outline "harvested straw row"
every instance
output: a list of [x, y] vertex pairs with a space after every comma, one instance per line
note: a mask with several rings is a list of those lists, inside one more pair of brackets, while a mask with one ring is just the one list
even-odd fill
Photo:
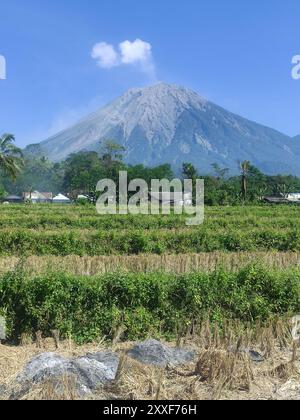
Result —
[[36, 274], [56, 271], [66, 272], [76, 275], [93, 275], [102, 274], [119, 271], [128, 272], [147, 272], [160, 271], [179, 274], [195, 271], [210, 272], [221, 266], [228, 271], [236, 271], [251, 263], [259, 261], [265, 265], [280, 269], [295, 268], [300, 267], [300, 253], [266, 252], [242, 253], [225, 253], [217, 252], [215, 253], [164, 255], [145, 254], [136, 256], [101, 256], [91, 257], [87, 256], [81, 257], [72, 255], [63, 257], [49, 256], [32, 256], [27, 258], [9, 257], [0, 258], [0, 273], [12, 271], [18, 268], [22, 268], [28, 272], [32, 272]]

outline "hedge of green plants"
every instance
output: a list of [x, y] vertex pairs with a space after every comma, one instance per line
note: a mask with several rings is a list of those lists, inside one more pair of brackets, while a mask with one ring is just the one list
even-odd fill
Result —
[[172, 338], [180, 328], [207, 317], [221, 325], [223, 320], [236, 319], [246, 322], [271, 319], [273, 316], [300, 313], [300, 271], [292, 270], [285, 272], [271, 270], [258, 265], [251, 265], [237, 273], [227, 272], [219, 270], [211, 274], [201, 273], [192, 273], [184, 275], [174, 275], [158, 273], [142, 274], [114, 274], [92, 277], [82, 277], [56, 273], [32, 278], [24, 274], [21, 270], [3, 275], [0, 279], [0, 314], [6, 316], [10, 340], [17, 340], [21, 333], [33, 334], [39, 330], [48, 337], [52, 329], [59, 329], [63, 337], [71, 337], [80, 343], [89, 342], [104, 337], [111, 338], [121, 324], [126, 328], [124, 339], [134, 340], [152, 336]]
[[[159, 216], [134, 216], [130, 215], [102, 216], [85, 216], [79, 217], [68, 215], [63, 216], [59, 215], [35, 216], [31, 214], [11, 217], [4, 216], [0, 214], [0, 230], [18, 228], [40, 230], [58, 230], [62, 229], [75, 230], [81, 229], [88, 230], [132, 230], [141, 229], [146, 230], [165, 229], [182, 229], [186, 228], [186, 220], [189, 216], [185, 215]], [[290, 218], [283, 215], [266, 218], [267, 217], [244, 216], [239, 214], [235, 217], [231, 216], [226, 217], [220, 216], [218, 217], [207, 215], [203, 225], [189, 227], [190, 230], [201, 230], [204, 228], [218, 229], [235, 227], [242, 228], [271, 228], [275, 226], [279, 229], [286, 229], [291, 228], [300, 229], [300, 218]]]
[[134, 255], [144, 253], [162, 254], [167, 253], [195, 253], [219, 251], [231, 252], [254, 251], [262, 250], [267, 251], [273, 250], [280, 251], [300, 251], [300, 230], [288, 229], [267, 229], [257, 228], [249, 229], [230, 228], [217, 230], [203, 227], [202, 231], [190, 229], [171, 231], [157, 230], [145, 231], [141, 229], [124, 231], [71, 231], [65, 230], [57, 231], [11, 230], [0, 231], [0, 255], [39, 255], [54, 255], [58, 256], [75, 255], [83, 256], [112, 255]]
[[[63, 229], [74, 230], [79, 229], [102, 230], [117, 230], [126, 229], [133, 230], [138, 229], [149, 230], [186, 228], [186, 223], [187, 215], [163, 215], [159, 216], [151, 215], [98, 215], [94, 206], [83, 207], [77, 206], [51, 206], [35, 205], [29, 206], [0, 206], [0, 229], [13, 228], [18, 228], [42, 230], [57, 230]], [[241, 207], [222, 207], [214, 208], [206, 207], [205, 212], [205, 221], [203, 225], [188, 229], [202, 230], [203, 227], [212, 229], [229, 228], [249, 228], [249, 227], [266, 229], [274, 226], [278, 229], [287, 229], [289, 228], [300, 229], [300, 206], [258, 207]]]

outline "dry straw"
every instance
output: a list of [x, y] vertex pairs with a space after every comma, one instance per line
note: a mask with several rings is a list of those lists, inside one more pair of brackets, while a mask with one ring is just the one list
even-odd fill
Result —
[[211, 272], [220, 266], [229, 271], [237, 271], [250, 263], [260, 261], [265, 265], [279, 269], [296, 268], [300, 268], [300, 253], [288, 252], [275, 252], [233, 253], [211, 252], [213, 253], [168, 255], [166, 254], [162, 255], [146, 254], [135, 256], [102, 256], [90, 257], [86, 256], [82, 257], [72, 255], [63, 257], [49, 256], [34, 256], [26, 258], [10, 257], [4, 257], [0, 258], [0, 273], [4, 273], [8, 271], [12, 271], [21, 266], [28, 272], [36, 274], [42, 274], [47, 272], [56, 271], [66, 272], [76, 275], [92, 275], [110, 273], [117, 271], [132, 272], [146, 272], [161, 271], [179, 274], [195, 271]]
[[[125, 355], [127, 350], [132, 347], [132, 343], [120, 343], [114, 348], [121, 356], [116, 380], [108, 386], [102, 387], [93, 395], [86, 396], [87, 399], [154, 400], [253, 399], [295, 399], [299, 397], [299, 389], [296, 385], [299, 381], [299, 364], [298, 343], [293, 343], [290, 323], [283, 320], [275, 320], [266, 325], [243, 326], [238, 322], [228, 322], [225, 328], [220, 331], [208, 321], [193, 327], [185, 337], [187, 347], [193, 348], [197, 354], [196, 362], [176, 368], [169, 366], [162, 368], [143, 365]], [[108, 348], [111, 344], [102, 342], [80, 347], [68, 340], [59, 342], [59, 350], [54, 335], [51, 339], [41, 337], [41, 348], [37, 348], [35, 343], [21, 347], [0, 346], [0, 384], [5, 383], [7, 387], [12, 386], [16, 374], [21, 371], [25, 363], [34, 356], [46, 351], [55, 351], [66, 357], [74, 357]], [[63, 378], [54, 384], [49, 381], [31, 389], [28, 394], [20, 396], [21, 399], [53, 400], [58, 399], [74, 400], [79, 398], [76, 394], [76, 379], [71, 377]], [[254, 363], [245, 350], [246, 346], [259, 352], [266, 358], [263, 363]]]

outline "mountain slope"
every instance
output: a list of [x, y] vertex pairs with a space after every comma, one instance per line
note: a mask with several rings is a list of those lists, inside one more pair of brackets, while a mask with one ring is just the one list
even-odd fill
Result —
[[292, 143], [291, 147], [294, 152], [300, 156], [300, 135], [297, 136], [292, 138]]
[[70, 154], [85, 150], [99, 150], [99, 142], [105, 139], [113, 139], [126, 148], [125, 161], [134, 164], [141, 163], [152, 166], [168, 162], [177, 170], [184, 162], [191, 162], [203, 172], [211, 171], [211, 164], [215, 162], [230, 168], [233, 173], [237, 171], [237, 161], [248, 160], [261, 169], [269, 173], [288, 172], [300, 175], [300, 167], [298, 163], [296, 140], [272, 129], [258, 124], [236, 115], [204, 99], [194, 92], [181, 87], [161, 83], [150, 87], [130, 90], [122, 96], [96, 112], [90, 115], [71, 128], [61, 132], [40, 144], [44, 152], [55, 162], [64, 159]]

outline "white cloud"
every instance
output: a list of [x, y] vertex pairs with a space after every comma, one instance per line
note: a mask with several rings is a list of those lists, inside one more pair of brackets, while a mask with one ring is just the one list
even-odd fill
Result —
[[92, 52], [92, 58], [95, 59], [100, 67], [109, 69], [118, 65], [119, 65], [119, 59], [118, 54], [113, 46], [114, 45], [109, 44], [105, 42], [101, 42], [94, 45]]
[[105, 42], [98, 43], [93, 47], [92, 54], [92, 58], [96, 59], [98, 64], [100, 67], [109, 69], [117, 66], [126, 65], [136, 66], [141, 71], [145, 73], [151, 78], [155, 78], [155, 66], [152, 53], [152, 48], [151, 44], [140, 39], [137, 39], [132, 42], [127, 40], [120, 43], [117, 50], [114, 46]]
[[122, 63], [127, 64], [132, 64], [150, 62], [152, 59], [152, 48], [150, 44], [139, 39], [135, 40], [137, 41], [131, 42], [127, 40], [119, 44], [120, 52], [121, 50]]

